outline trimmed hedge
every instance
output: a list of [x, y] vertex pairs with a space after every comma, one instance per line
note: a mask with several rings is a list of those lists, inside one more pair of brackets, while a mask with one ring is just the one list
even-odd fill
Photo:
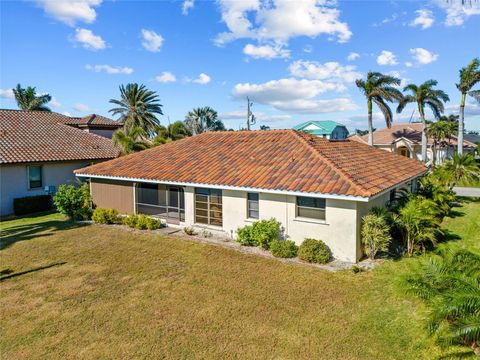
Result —
[[273, 218], [269, 220], [263, 220], [255, 222], [251, 226], [246, 226], [237, 230], [238, 239], [237, 241], [246, 246], [260, 246], [264, 249], [268, 250], [272, 241], [279, 239], [280, 235], [280, 223]]
[[51, 210], [53, 207], [52, 195], [38, 195], [36, 196], [31, 196], [19, 198], [13, 198], [13, 206], [15, 215], [24, 215], [39, 212]]
[[97, 208], [93, 213], [92, 218], [93, 222], [101, 224], [116, 224], [120, 222], [119, 214], [117, 210], [112, 208]]
[[303, 260], [308, 262], [324, 264], [329, 262], [331, 258], [331, 253], [328, 247], [323, 241], [314, 239], [305, 239], [298, 249], [298, 257]]
[[164, 225], [160, 219], [155, 219], [147, 216], [143, 214], [138, 215], [132, 214], [123, 218], [123, 224], [128, 226], [134, 228], [141, 230], [155, 230], [164, 227]]
[[273, 256], [281, 258], [292, 258], [296, 256], [297, 254], [298, 248], [295, 243], [294, 241], [288, 240], [275, 240], [271, 242], [270, 247], [270, 251]]

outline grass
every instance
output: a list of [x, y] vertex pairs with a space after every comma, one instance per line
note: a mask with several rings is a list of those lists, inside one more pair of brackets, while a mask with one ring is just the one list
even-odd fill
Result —
[[[453, 348], [442, 350], [435, 346], [423, 327], [421, 303], [404, 295], [396, 289], [395, 280], [415, 259], [388, 262], [373, 271], [354, 274], [349, 271], [333, 273], [241, 253], [221, 247], [104, 226], [74, 226], [56, 213], [1, 222], [2, 242], [0, 268], [23, 274], [0, 281], [0, 327], [4, 330], [0, 340], [0, 351], [3, 358], [14, 359], [168, 358], [243, 359], [433, 359], [456, 354], [464, 359], [469, 357], [468, 350]], [[459, 217], [445, 220], [445, 227], [462, 238], [440, 245], [466, 247], [480, 250], [480, 202], [469, 202], [457, 210]]]

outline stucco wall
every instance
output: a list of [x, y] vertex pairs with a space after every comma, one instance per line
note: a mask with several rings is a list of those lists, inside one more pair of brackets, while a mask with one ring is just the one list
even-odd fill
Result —
[[111, 139], [113, 137], [113, 133], [118, 129], [90, 129], [86, 128], [85, 131], [107, 138]]
[[92, 163], [87, 161], [77, 161], [75, 162], [55, 162], [33, 163], [30, 165], [42, 165], [43, 175], [43, 184], [42, 188], [34, 189], [29, 189], [27, 166], [31, 164], [9, 164], [0, 166], [0, 215], [3, 216], [13, 213], [13, 199], [15, 198], [45, 194], [43, 187], [53, 185], [57, 187], [61, 184], [76, 184], [76, 179], [72, 171], [86, 166]]
[[93, 202], [97, 207], [104, 208], [114, 208], [123, 214], [130, 214], [134, 212], [134, 188], [132, 182], [122, 182], [96, 179], [92, 181], [90, 189]]

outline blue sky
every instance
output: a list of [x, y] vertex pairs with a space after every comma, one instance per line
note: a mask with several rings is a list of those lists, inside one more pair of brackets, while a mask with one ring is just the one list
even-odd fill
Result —
[[[472, 5], [464, 8], [459, 1], [337, 1], [323, 0], [287, 1], [283, 0], [201, 1], [196, 0], [172, 1], [39, 0], [35, 1], [1, 1], [0, 107], [16, 108], [10, 89], [18, 83], [35, 86], [39, 92], [48, 92], [55, 98], [50, 107], [55, 111], [79, 117], [93, 112], [108, 116], [109, 99], [119, 97], [118, 85], [133, 82], [142, 83], [159, 94], [165, 115], [160, 119], [163, 124], [184, 118], [186, 113], [194, 107], [209, 105], [217, 110], [228, 127], [238, 129], [242, 124], [246, 108], [246, 96], [252, 97], [258, 126], [264, 124], [274, 128], [287, 128], [307, 120], [333, 119], [345, 124], [351, 129], [366, 127], [366, 103], [353, 81], [372, 70], [393, 74], [402, 78], [403, 83], [419, 83], [431, 78], [438, 79], [440, 88], [450, 94], [451, 100], [447, 105], [447, 113], [458, 113], [459, 94], [455, 86], [459, 68], [480, 55], [480, 2], [473, 0]], [[471, 100], [466, 107], [466, 128], [480, 130], [480, 106]], [[412, 104], [400, 115], [395, 115], [394, 122], [407, 122], [415, 109]], [[375, 126], [382, 126], [383, 118], [375, 112]]]

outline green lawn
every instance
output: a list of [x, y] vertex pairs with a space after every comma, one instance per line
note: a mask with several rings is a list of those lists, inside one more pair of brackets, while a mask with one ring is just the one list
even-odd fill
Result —
[[[427, 335], [421, 320], [423, 308], [419, 302], [399, 291], [395, 281], [414, 259], [387, 262], [373, 271], [355, 274], [350, 271], [334, 273], [241, 253], [221, 247], [104, 226], [73, 226], [56, 213], [3, 222], [0, 270], [9, 269], [14, 272], [33, 271], [1, 281], [0, 312], [0, 352], [5, 359], [93, 359], [144, 358], [267, 359], [435, 359], [454, 354], [468, 358], [468, 350], [457, 348], [440, 350]], [[460, 246], [480, 250], [480, 202], [470, 202], [457, 210], [459, 217], [445, 220], [445, 225], [450, 231], [463, 237], [440, 246]]]

